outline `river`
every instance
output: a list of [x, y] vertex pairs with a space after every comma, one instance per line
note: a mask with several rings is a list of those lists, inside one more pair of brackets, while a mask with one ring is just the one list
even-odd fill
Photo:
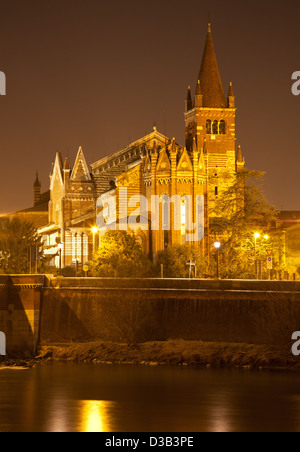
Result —
[[300, 374], [286, 372], [187, 368], [173, 367], [99, 366], [83, 364], [56, 363], [46, 364], [27, 370], [0, 369], [0, 432], [221, 432], [300, 431]]

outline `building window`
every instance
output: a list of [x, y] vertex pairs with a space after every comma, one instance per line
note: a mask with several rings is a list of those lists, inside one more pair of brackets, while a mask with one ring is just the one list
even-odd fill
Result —
[[224, 135], [226, 134], [226, 124], [224, 120], [221, 120], [219, 124], [219, 134]]
[[215, 195], [217, 198], [218, 194], [218, 188], [216, 185], [215, 190]]
[[206, 133], [210, 135], [212, 132], [212, 122], [211, 120], [207, 120], [206, 123]]
[[206, 133], [211, 135], [225, 135], [226, 133], [226, 124], [225, 120], [221, 120], [219, 123], [217, 120], [211, 121], [213, 120], [207, 120], [206, 123]]
[[219, 131], [218, 126], [218, 122], [216, 119], [213, 123], [212, 128], [212, 134], [214, 135], [218, 135], [218, 129]]

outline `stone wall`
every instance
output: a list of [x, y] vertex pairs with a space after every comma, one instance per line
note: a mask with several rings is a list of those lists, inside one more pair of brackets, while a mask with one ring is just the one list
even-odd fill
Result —
[[268, 281], [236, 281], [145, 279], [66, 278], [52, 279], [49, 285], [45, 276], [25, 276], [0, 276], [0, 330], [6, 334], [8, 351], [27, 350], [34, 352], [38, 343], [46, 344], [65, 343], [103, 339], [113, 341], [139, 342], [173, 339], [278, 344], [290, 346], [292, 333], [300, 330], [300, 282]]
[[254, 343], [289, 344], [293, 332], [300, 329], [300, 282], [241, 281], [158, 280], [108, 279], [64, 279], [53, 281], [53, 286], [44, 290], [44, 296], [41, 326], [41, 343], [78, 341], [99, 339], [135, 341], [143, 341], [175, 339]]
[[46, 278], [43, 276], [32, 276], [28, 275], [16, 276], [4, 276], [0, 275], [0, 329], [6, 336], [7, 351], [22, 351], [27, 350], [34, 353], [39, 340], [40, 326], [40, 315], [43, 289], [46, 285]]

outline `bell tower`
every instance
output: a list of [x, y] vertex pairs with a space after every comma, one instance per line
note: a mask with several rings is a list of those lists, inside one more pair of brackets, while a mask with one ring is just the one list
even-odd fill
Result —
[[210, 208], [214, 200], [226, 186], [224, 177], [226, 172], [228, 185], [228, 172], [234, 179], [236, 168], [236, 152], [235, 119], [236, 115], [235, 100], [232, 83], [230, 83], [227, 99], [225, 97], [213, 41], [211, 25], [209, 22], [207, 35], [200, 69], [193, 101], [190, 100], [190, 91], [188, 91], [188, 96], [186, 102], [185, 114], [186, 148], [192, 153], [192, 144], [194, 139], [196, 140], [198, 152], [203, 152], [206, 165], [208, 202]]

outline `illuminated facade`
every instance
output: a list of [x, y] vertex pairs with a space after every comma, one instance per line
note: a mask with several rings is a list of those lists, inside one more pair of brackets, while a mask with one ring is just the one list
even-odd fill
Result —
[[[45, 254], [53, 255], [53, 263], [58, 267], [58, 243], [62, 251], [62, 266], [68, 266], [77, 261], [83, 264], [91, 258], [93, 251], [101, 239], [95, 231], [97, 212], [97, 199], [103, 195], [116, 196], [120, 203], [128, 203], [131, 196], [142, 195], [150, 202], [152, 196], [168, 197], [179, 196], [182, 201], [180, 212], [180, 229], [174, 227], [174, 217], [171, 211], [171, 222], [169, 230], [164, 230], [163, 204], [161, 208], [158, 230], [137, 228], [135, 232], [145, 252], [155, 259], [158, 252], [169, 245], [185, 243], [187, 230], [185, 196], [192, 196], [192, 219], [196, 220], [196, 196], [204, 195], [204, 238], [194, 243], [202, 252], [205, 257], [209, 252], [209, 222], [210, 212], [217, 197], [235, 180], [236, 172], [244, 168], [244, 161], [240, 147], [236, 150], [235, 120], [236, 112], [232, 83], [230, 85], [227, 98], [225, 98], [212, 38], [210, 24], [194, 97], [189, 87], [185, 107], [185, 120], [186, 140], [185, 147], [178, 144], [174, 138], [170, 139], [162, 134], [155, 127], [152, 132], [112, 155], [101, 159], [88, 167], [82, 148], [80, 148], [72, 170], [68, 159], [64, 161], [58, 153], [51, 172], [50, 184], [49, 224], [39, 230], [44, 239]], [[117, 211], [112, 214], [116, 223], [120, 220]], [[122, 188], [126, 188], [127, 200], [123, 199], [124, 195]], [[128, 215], [137, 209], [129, 206]], [[147, 218], [151, 220], [151, 215], [147, 211]], [[146, 213], [140, 209], [139, 216]]]

